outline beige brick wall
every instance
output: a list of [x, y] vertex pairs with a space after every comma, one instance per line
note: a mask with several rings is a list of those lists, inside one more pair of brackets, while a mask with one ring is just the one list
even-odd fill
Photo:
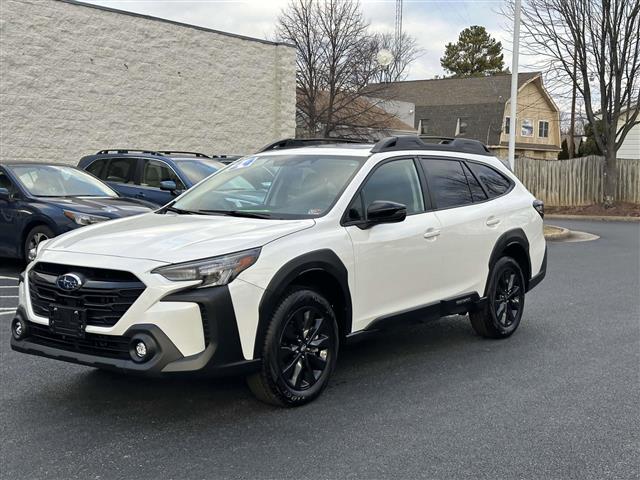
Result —
[[0, 0], [0, 161], [17, 160], [60, 161], [75, 164], [82, 156], [104, 148], [136, 148], [193, 150], [208, 153], [246, 154], [275, 139], [293, 136], [295, 131], [295, 50], [289, 46], [272, 44], [54, 0]]

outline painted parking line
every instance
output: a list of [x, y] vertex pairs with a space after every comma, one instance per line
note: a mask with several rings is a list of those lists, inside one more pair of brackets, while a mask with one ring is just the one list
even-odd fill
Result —
[[14, 310], [6, 311], [0, 311], [0, 316], [7, 316], [15, 314], [16, 310], [17, 309], [12, 309]]
[[1, 276], [0, 274], [0, 279], [14, 280], [18, 280], [18, 277], [10, 276]]

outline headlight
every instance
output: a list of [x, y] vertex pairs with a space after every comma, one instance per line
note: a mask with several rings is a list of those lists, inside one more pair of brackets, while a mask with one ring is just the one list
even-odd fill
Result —
[[30, 262], [34, 261], [37, 255], [37, 247], [35, 247], [30, 249], [27, 256], [28, 256], [29, 263]]
[[79, 225], [88, 225], [104, 221], [110, 219], [107, 217], [101, 216], [65, 210], [64, 211], [64, 216], [72, 220]]
[[187, 281], [202, 280], [200, 287], [225, 285], [229, 283], [243, 271], [248, 268], [256, 262], [259, 256], [261, 249], [257, 248], [232, 254], [165, 266], [154, 269], [151, 273], [156, 273], [161, 275], [167, 279], [173, 281]]

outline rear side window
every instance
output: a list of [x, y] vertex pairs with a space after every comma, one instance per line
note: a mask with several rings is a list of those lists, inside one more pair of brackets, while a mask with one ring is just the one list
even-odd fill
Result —
[[111, 159], [106, 169], [99, 178], [107, 181], [119, 183], [134, 183], [134, 175], [137, 159], [133, 158], [118, 158], [114, 159]]
[[512, 182], [492, 168], [484, 165], [468, 162], [469, 167], [475, 175], [484, 186], [488, 193], [491, 199], [504, 194], [509, 190]]
[[102, 159], [92, 162], [85, 170], [95, 176], [104, 180], [105, 178], [104, 171], [104, 167], [108, 160], [106, 159]]
[[426, 171], [429, 187], [435, 198], [436, 206], [439, 209], [456, 207], [466, 205], [473, 203], [473, 199], [462, 164], [455, 160], [420, 159]]
[[463, 164], [463, 168], [471, 191], [473, 201], [478, 202], [486, 200], [487, 196], [482, 187], [478, 181], [469, 169], [467, 165]]

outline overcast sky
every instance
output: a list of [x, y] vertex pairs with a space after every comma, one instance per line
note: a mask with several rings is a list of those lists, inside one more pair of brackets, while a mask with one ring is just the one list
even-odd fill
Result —
[[[416, 38], [423, 51], [422, 56], [412, 65], [408, 79], [432, 78], [437, 74], [443, 74], [439, 59], [443, 54], [446, 43], [455, 41], [460, 31], [471, 25], [484, 25], [494, 37], [503, 42], [503, 47], [510, 48], [504, 18], [497, 14], [504, 0], [404, 0], [403, 17], [403, 30]], [[89, 2], [123, 10], [141, 13], [224, 31], [260, 38], [272, 39], [274, 29], [279, 13], [288, 4], [287, 0], [84, 0]], [[395, 22], [395, 0], [361, 0], [362, 8], [374, 31], [393, 31]], [[505, 65], [510, 67], [511, 55], [505, 50]]]

